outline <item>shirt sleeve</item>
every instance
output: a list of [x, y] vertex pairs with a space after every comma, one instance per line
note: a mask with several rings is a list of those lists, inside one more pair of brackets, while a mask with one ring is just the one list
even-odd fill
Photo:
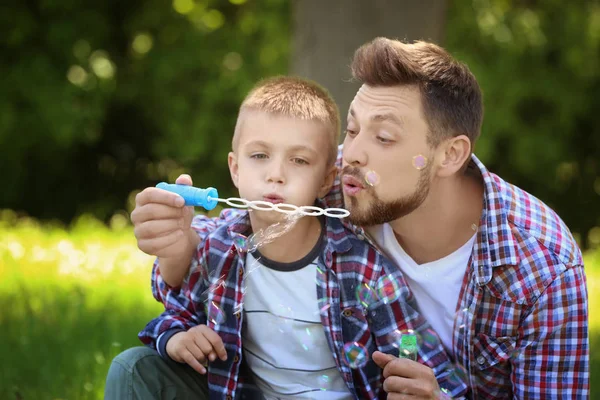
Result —
[[[192, 221], [191, 229], [194, 229], [200, 238], [200, 242], [198, 248], [202, 247], [207, 236], [223, 225], [239, 217], [241, 211], [237, 209], [224, 209], [218, 217], [210, 217], [200, 214], [196, 215]], [[154, 298], [158, 301], [166, 305], [168, 292], [172, 289], [162, 278], [160, 271], [159, 259], [156, 258], [153, 265], [151, 277], [151, 287]], [[189, 270], [193, 270], [198, 264], [197, 252], [195, 252], [190, 261]]]
[[588, 301], [585, 275], [583, 266], [576, 266], [567, 269], [550, 284], [538, 299], [520, 326], [519, 338], [516, 344], [512, 359], [513, 366], [512, 371], [513, 392], [515, 398], [587, 398], [589, 394], [589, 349], [588, 326]]
[[[191, 270], [180, 288], [169, 288], [163, 294], [165, 310], [161, 315], [149, 322], [143, 330], [138, 334], [138, 338], [145, 344], [158, 350], [158, 340], [166, 331], [186, 331], [197, 325], [206, 324], [206, 315], [204, 305], [204, 299], [208, 285], [207, 273], [206, 252], [209, 245], [209, 241], [205, 241], [204, 246], [198, 251], [197, 258], [197, 267]], [[162, 351], [166, 346], [166, 340], [161, 341], [163, 345]]]
[[371, 324], [371, 330], [375, 338], [375, 342], [379, 351], [393, 355], [397, 357], [402, 355], [402, 334], [413, 334], [417, 341], [417, 361], [422, 364], [432, 369], [441, 389], [454, 398], [460, 398], [466, 395], [468, 391], [468, 384], [464, 375], [456, 368], [451, 358], [445, 350], [439, 337], [424, 317], [419, 313], [416, 302], [402, 273], [399, 269], [378, 252], [374, 262], [382, 265], [380, 273], [375, 275], [377, 280], [374, 284], [379, 295], [377, 300], [370, 309]]

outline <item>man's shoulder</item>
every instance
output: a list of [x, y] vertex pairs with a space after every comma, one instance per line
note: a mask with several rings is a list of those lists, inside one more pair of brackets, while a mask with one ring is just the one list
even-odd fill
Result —
[[502, 248], [514, 250], [516, 263], [512, 265], [503, 265], [494, 268], [492, 279], [488, 286], [500, 298], [521, 304], [533, 304], [546, 289], [550, 285], [569, 268], [580, 268], [583, 264], [581, 252], [569, 229], [559, 216], [544, 202], [522, 189], [503, 180], [498, 176], [491, 174], [498, 191], [500, 203], [506, 218], [505, 234], [502, 239]]
[[530, 258], [533, 253], [544, 251], [558, 262], [568, 266], [582, 264], [582, 256], [579, 248], [570, 230], [556, 212], [541, 200], [522, 189], [501, 179], [497, 176], [492, 174], [501, 193], [503, 206], [508, 223], [520, 250], [524, 252], [523, 256]]

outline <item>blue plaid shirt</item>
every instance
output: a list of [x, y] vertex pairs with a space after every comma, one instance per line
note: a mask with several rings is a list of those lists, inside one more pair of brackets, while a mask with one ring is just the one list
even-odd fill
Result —
[[[427, 322], [416, 310], [414, 299], [401, 272], [370, 245], [353, 234], [338, 219], [326, 218], [323, 250], [319, 256], [316, 286], [322, 323], [332, 356], [351, 393], [358, 399], [386, 399], [386, 394], [382, 389], [382, 371], [370, 358], [363, 368], [351, 369], [344, 360], [343, 347], [345, 343], [357, 342], [364, 346], [370, 356], [375, 350], [398, 355], [398, 333], [413, 330], [423, 341], [418, 350], [418, 361], [433, 369], [440, 386], [456, 396], [466, 393], [467, 387], [455, 370], [439, 339]], [[249, 231], [249, 219], [246, 212], [242, 212], [207, 236], [198, 250], [197, 258], [180, 288], [169, 288], [158, 274], [153, 282], [155, 295], [164, 302], [166, 310], [162, 315], [151, 321], [139, 335], [142, 342], [153, 347], [161, 334], [175, 330], [187, 330], [196, 325], [205, 324], [219, 334], [224, 343], [228, 357], [226, 361], [216, 360], [208, 365], [208, 381], [211, 398], [239, 398], [251, 386], [241, 372], [242, 356], [242, 336], [243, 312], [239, 312], [243, 301], [245, 254], [234, 245], [234, 238]], [[356, 294], [357, 287], [364, 284], [374, 289], [384, 276], [398, 283], [394, 301], [376, 298], [365, 310]], [[217, 305], [227, 317], [223, 323], [217, 325], [205, 314], [205, 303]]]

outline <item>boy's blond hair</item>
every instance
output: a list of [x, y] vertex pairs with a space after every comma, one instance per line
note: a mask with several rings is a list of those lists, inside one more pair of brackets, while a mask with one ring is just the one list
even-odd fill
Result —
[[340, 117], [338, 107], [326, 89], [315, 82], [297, 77], [279, 76], [260, 81], [245, 98], [240, 108], [237, 122], [232, 142], [232, 147], [235, 151], [237, 147], [237, 140], [241, 126], [242, 114], [246, 111], [254, 110], [298, 119], [315, 121], [321, 123], [329, 135], [330, 147], [328, 153], [328, 165], [333, 165], [337, 157], [337, 149], [340, 133]]

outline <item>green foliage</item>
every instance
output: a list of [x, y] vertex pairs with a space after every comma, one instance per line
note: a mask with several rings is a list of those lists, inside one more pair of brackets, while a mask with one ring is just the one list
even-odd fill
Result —
[[588, 234], [593, 227], [600, 225], [600, 126], [597, 122], [597, 114], [600, 109], [600, 3], [596, 1], [560, 1], [473, 0], [451, 3], [445, 46], [469, 65], [479, 81], [484, 93], [486, 111], [482, 136], [476, 147], [476, 152], [493, 172], [531, 192], [552, 206], [585, 244], [600, 245], [600, 233], [597, 229]]
[[287, 72], [289, 32], [289, 3], [284, 0], [249, 1], [237, 0], [142, 0], [87, 2], [68, 0], [37, 0], [0, 6], [1, 35], [0, 114], [0, 148], [4, 149], [0, 162], [3, 179], [0, 207], [26, 211], [31, 215], [68, 221], [79, 214], [91, 212], [104, 220], [126, 205], [126, 199], [132, 190], [175, 178], [180, 171], [191, 172], [198, 185], [228, 189], [231, 185], [226, 162], [238, 107], [250, 87], [261, 77]]

